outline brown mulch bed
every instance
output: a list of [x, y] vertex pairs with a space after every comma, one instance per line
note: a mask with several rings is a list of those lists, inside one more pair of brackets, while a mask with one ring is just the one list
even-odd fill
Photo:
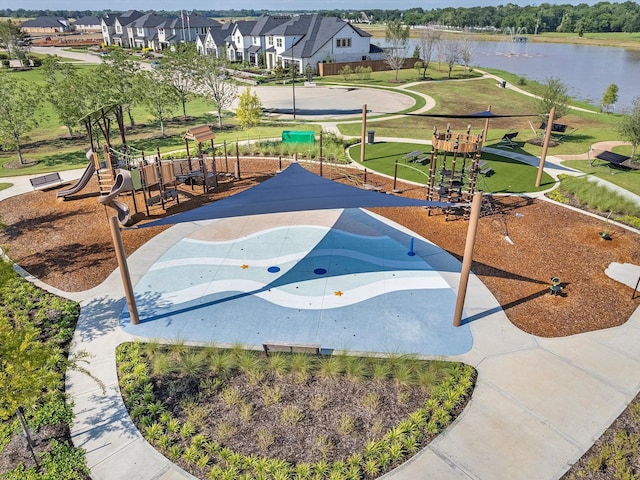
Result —
[[[604, 221], [544, 201], [518, 197], [493, 197], [493, 213], [480, 218], [472, 268], [500, 302], [510, 320], [522, 330], [545, 337], [562, 336], [620, 325], [628, 319], [640, 302], [640, 298], [632, 299], [632, 289], [608, 278], [603, 272], [611, 262], [640, 263], [640, 236], [621, 228], [613, 227], [613, 240], [604, 241], [598, 236]], [[0, 202], [0, 217], [5, 227], [0, 235], [0, 243], [10, 257], [34, 276], [51, 285], [66, 291], [80, 291], [100, 284], [117, 266], [107, 219], [114, 213], [97, 202], [97, 184], [90, 184], [79, 197], [65, 201], [56, 198], [55, 191], [31, 192]], [[383, 208], [375, 211], [409, 228], [459, 258], [463, 254], [468, 222], [462, 219], [446, 219], [442, 213], [421, 208]], [[135, 216], [140, 223], [233, 194], [249, 187], [273, 174], [278, 165], [274, 161], [263, 160], [243, 160], [241, 181], [226, 180], [215, 193], [204, 194], [201, 186], [181, 186], [180, 205], [169, 203], [166, 212], [158, 205], [150, 207], [150, 218], [144, 212], [142, 195], [138, 193], [136, 202], [141, 212]], [[122, 234], [126, 252], [130, 254], [166, 227], [126, 230]], [[549, 296], [550, 277], [560, 277], [564, 288], [561, 296]], [[389, 180], [369, 174], [366, 181], [388, 191], [392, 188]], [[422, 188], [405, 185], [403, 194], [417, 198], [425, 196]], [[339, 179], [339, 173], [324, 166], [324, 176]], [[132, 196], [121, 196], [131, 207], [133, 212]]]

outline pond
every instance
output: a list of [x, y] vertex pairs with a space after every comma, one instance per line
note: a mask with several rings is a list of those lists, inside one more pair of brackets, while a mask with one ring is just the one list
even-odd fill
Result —
[[[619, 99], [615, 109], [617, 111], [630, 106], [633, 98], [640, 96], [640, 51], [621, 48], [558, 43], [512, 42], [511, 37], [505, 35], [505, 41], [478, 41], [474, 43], [471, 64], [479, 68], [485, 67], [504, 70], [529, 79], [543, 82], [550, 77], [557, 77], [569, 87], [569, 94], [573, 97], [599, 106], [602, 95], [610, 84], [615, 83], [619, 88]], [[418, 40], [412, 39], [408, 51], [411, 55]], [[385, 40], [376, 38], [372, 42], [384, 45]]]

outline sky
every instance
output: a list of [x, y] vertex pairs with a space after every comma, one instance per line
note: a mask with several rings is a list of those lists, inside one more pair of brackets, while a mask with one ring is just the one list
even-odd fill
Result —
[[[503, 4], [508, 2], [497, 0], [363, 0], [241, 0], [235, 2], [224, 0], [84, 0], [0, 0], [0, 8], [49, 9], [77, 10], [81, 9], [100, 10], [109, 9], [113, 11], [133, 9], [146, 10], [176, 10], [180, 9], [191, 10], [224, 10], [232, 8], [242, 9], [293, 10], [303, 8], [313, 10], [339, 9], [344, 10], [375, 9], [405, 9], [419, 7], [428, 10], [433, 8], [486, 6]], [[510, 0], [510, 3], [521, 5], [537, 5], [541, 3], [561, 4], [598, 3], [594, 0], [531, 1], [525, 0]]]

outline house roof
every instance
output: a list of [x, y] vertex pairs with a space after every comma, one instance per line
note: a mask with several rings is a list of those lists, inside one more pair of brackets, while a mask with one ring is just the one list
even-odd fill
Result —
[[208, 32], [216, 45], [221, 46], [225, 44], [226, 40], [232, 32], [235, 24], [231, 22], [221, 24], [219, 27], [210, 28]]
[[97, 18], [99, 17], [93, 16], [83, 16], [74, 22], [75, 25], [91, 26], [95, 26], [100, 25], [100, 19]]
[[149, 13], [142, 16], [136, 19], [127, 25], [128, 28], [155, 28], [167, 21], [167, 17], [160, 16], [153, 14]]
[[22, 23], [21, 27], [24, 28], [68, 28], [68, 20], [62, 17], [42, 16], [34, 19], [28, 20]]
[[254, 26], [249, 35], [255, 36], [259, 36], [264, 35], [271, 31], [278, 26], [283, 24], [291, 20], [291, 16], [260, 15], [256, 21]]
[[214, 28], [220, 26], [221, 24], [215, 20], [193, 13], [191, 14], [172, 19], [168, 19], [163, 27], [168, 28], [177, 29], [186, 28], [208, 28], [206, 27]]
[[124, 27], [129, 26], [132, 22], [146, 15], [136, 10], [130, 10], [117, 16], [117, 21]]
[[238, 21], [235, 25], [239, 32], [244, 36], [251, 35], [251, 31], [252, 31], [256, 23], [255, 19], [250, 21], [248, 20], [246, 21]]

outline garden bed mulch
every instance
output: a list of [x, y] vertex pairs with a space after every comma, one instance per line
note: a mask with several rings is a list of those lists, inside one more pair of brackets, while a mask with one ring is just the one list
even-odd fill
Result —
[[[511, 321], [524, 331], [544, 337], [562, 336], [620, 325], [625, 322], [640, 303], [640, 298], [632, 299], [632, 289], [607, 277], [604, 272], [611, 262], [640, 264], [640, 236], [622, 228], [609, 226], [613, 239], [607, 242], [598, 235], [604, 221], [545, 201], [515, 196], [511, 197], [492, 197], [493, 213], [480, 218], [472, 268], [499, 301]], [[65, 291], [80, 291], [98, 285], [117, 267], [107, 220], [113, 213], [97, 201], [97, 185], [91, 183], [77, 199], [63, 201], [55, 197], [55, 190], [32, 192], [0, 201], [0, 218], [5, 226], [0, 236], [0, 244], [13, 260], [42, 281]], [[459, 258], [463, 253], [468, 224], [464, 219], [448, 219], [439, 211], [429, 211], [423, 208], [381, 208], [372, 210], [409, 228]], [[180, 204], [170, 203], [166, 212], [158, 205], [151, 208], [149, 218], [143, 212], [135, 216], [140, 223], [234, 194], [263, 180], [274, 172], [279, 163], [263, 159], [242, 162], [243, 180], [223, 182], [216, 193], [203, 194], [201, 186], [181, 186]], [[122, 234], [126, 252], [130, 254], [167, 226], [148, 229], [126, 230]], [[560, 277], [563, 287], [562, 296], [549, 296], [550, 277]], [[391, 181], [368, 173], [367, 181], [387, 191], [391, 190]], [[423, 188], [404, 185], [403, 196], [424, 197]], [[324, 176], [340, 177], [336, 170], [331, 171], [325, 166]], [[137, 195], [138, 208], [143, 210], [142, 195]], [[124, 196], [123, 200], [134, 206], [131, 197]]]

